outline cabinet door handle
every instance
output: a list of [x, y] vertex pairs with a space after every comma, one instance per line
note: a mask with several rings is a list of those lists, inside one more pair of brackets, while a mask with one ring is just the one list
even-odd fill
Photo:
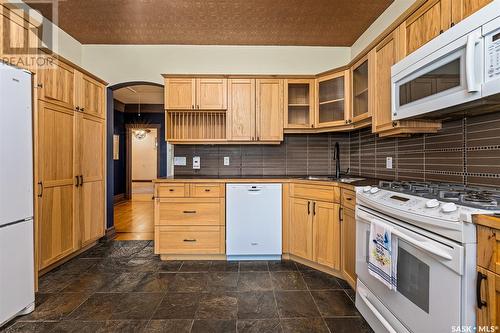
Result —
[[182, 241], [187, 242], [196, 242], [196, 239], [185, 239]]
[[78, 176], [80, 177], [80, 186], [83, 186], [84, 180], [83, 179], [83, 175]]
[[41, 180], [39, 183], [38, 181], [39, 191], [38, 197], [42, 197], [43, 195], [43, 184]]
[[481, 297], [481, 288], [482, 280], [487, 280], [487, 276], [484, 274], [478, 271], [477, 274], [476, 290], [477, 304], [477, 308], [480, 309], [487, 306], [487, 302], [482, 300]]
[[75, 177], [76, 182], [75, 187], [79, 187], [79, 176], [78, 175], [76, 176]]
[[169, 192], [174, 192], [174, 189], [169, 189]]
[[85, 108], [81, 107], [83, 108], [80, 108], [81, 113], [82, 112], [85, 112]]
[[192, 109], [195, 109], [195, 107], [196, 106], [192, 105]]
[[182, 212], [185, 214], [194, 214], [197, 212], [194, 210], [187, 210]]
[[313, 215], [316, 215], [316, 202], [313, 202]]
[[310, 215], [310, 201], [308, 201], [307, 212], [308, 210], [308, 215]]
[[339, 221], [342, 222], [343, 220], [343, 207], [340, 207], [339, 210]]
[[212, 190], [208, 189], [205, 189], [205, 192], [210, 192]]

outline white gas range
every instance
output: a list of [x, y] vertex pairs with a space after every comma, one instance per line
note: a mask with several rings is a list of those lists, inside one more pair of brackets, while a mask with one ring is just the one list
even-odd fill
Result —
[[[500, 191], [492, 189], [465, 186], [458, 184], [407, 182], [380, 182], [378, 187], [357, 188], [356, 226], [357, 242], [356, 257], [357, 289], [356, 306], [377, 333], [382, 332], [451, 332], [461, 326], [475, 326], [476, 278], [476, 229], [472, 222], [472, 215], [500, 211]], [[392, 237], [397, 239], [397, 289], [392, 291], [368, 272], [368, 254], [371, 222], [381, 224], [392, 229]]]

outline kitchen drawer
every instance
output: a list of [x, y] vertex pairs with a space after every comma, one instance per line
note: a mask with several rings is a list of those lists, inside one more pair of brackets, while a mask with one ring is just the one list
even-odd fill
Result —
[[189, 195], [189, 186], [188, 184], [180, 183], [177, 183], [173, 184], [166, 184], [156, 185], [157, 187], [156, 194], [157, 192], [157, 197], [161, 198], [174, 197], [188, 197]]
[[224, 186], [220, 184], [191, 184], [190, 189], [190, 193], [191, 197], [224, 197]]
[[341, 203], [343, 207], [353, 210], [355, 210], [356, 199], [356, 195], [355, 192], [347, 190], [342, 189], [341, 194]]
[[500, 275], [500, 230], [483, 226], [481, 225], [477, 225], [477, 265]]
[[160, 199], [159, 208], [158, 225], [223, 225], [224, 206], [221, 199], [206, 199], [203, 202], [195, 201], [197, 199], [175, 200], [176, 201], [170, 200]]
[[297, 184], [292, 184], [291, 189], [291, 196], [294, 197], [315, 200], [330, 202], [339, 202], [340, 196], [340, 191], [338, 187], [321, 185]]
[[225, 246], [224, 241], [225, 237], [224, 232], [224, 227], [218, 226], [189, 226], [185, 227], [177, 226], [157, 226], [155, 232], [156, 254], [223, 254]]

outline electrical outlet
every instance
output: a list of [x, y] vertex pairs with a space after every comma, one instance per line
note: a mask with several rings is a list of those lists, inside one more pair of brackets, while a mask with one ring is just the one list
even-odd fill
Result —
[[230, 157], [226, 156], [224, 158], [224, 166], [229, 166], [230, 164]]
[[175, 156], [174, 159], [174, 166], [186, 166], [187, 163], [186, 158], [187, 157], [181, 157]]
[[200, 169], [200, 157], [198, 156], [194, 156], [193, 159], [193, 169]]
[[386, 168], [388, 169], [392, 169], [393, 167], [393, 161], [392, 157], [386, 157]]

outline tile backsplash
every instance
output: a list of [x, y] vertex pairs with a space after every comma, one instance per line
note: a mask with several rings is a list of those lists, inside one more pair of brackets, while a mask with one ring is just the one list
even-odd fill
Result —
[[[187, 156], [187, 167], [175, 166], [175, 174], [181, 175], [331, 175], [335, 172], [334, 145], [338, 140], [341, 150], [340, 162], [343, 173], [349, 168], [351, 174], [384, 179], [444, 181], [469, 184], [500, 187], [500, 113], [492, 113], [487, 115], [451, 120], [443, 123], [443, 129], [434, 134], [422, 134], [404, 138], [381, 138], [371, 133], [370, 127], [348, 133], [334, 133], [303, 135], [285, 135], [284, 143], [277, 145], [175, 145], [175, 156]], [[192, 156], [201, 156], [201, 170], [192, 170]], [[386, 169], [386, 157], [392, 157], [392, 169]], [[222, 162], [225, 156], [230, 157], [230, 166], [224, 166]]]

